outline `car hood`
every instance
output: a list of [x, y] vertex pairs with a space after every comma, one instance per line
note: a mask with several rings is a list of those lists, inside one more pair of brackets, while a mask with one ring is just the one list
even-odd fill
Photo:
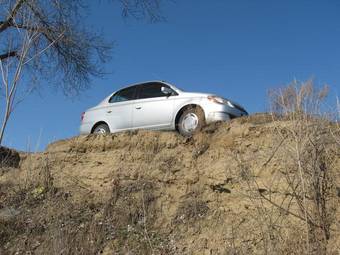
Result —
[[205, 97], [212, 96], [215, 94], [207, 93], [191, 92], [181, 92], [180, 96], [181, 94], [181, 96], [194, 97]]
[[182, 96], [193, 97], [203, 97], [214, 96], [221, 97], [229, 101], [234, 105], [240, 110], [247, 113], [247, 112], [241, 105], [234, 101], [215, 94], [209, 93], [201, 93], [197, 92], [199, 93], [193, 92], [182, 92], [181, 94]]

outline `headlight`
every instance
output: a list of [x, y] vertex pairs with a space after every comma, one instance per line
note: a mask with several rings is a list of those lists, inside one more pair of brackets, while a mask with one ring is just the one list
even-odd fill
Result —
[[227, 105], [232, 108], [236, 108], [235, 107], [230, 101], [225, 99], [221, 97], [213, 96], [208, 96], [208, 100], [213, 102], [216, 103], [223, 104]]

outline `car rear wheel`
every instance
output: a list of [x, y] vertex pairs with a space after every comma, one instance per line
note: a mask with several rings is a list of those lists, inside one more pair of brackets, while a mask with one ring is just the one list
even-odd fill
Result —
[[184, 136], [191, 136], [196, 132], [200, 130], [204, 126], [205, 122], [204, 114], [202, 110], [196, 107], [197, 108], [190, 108], [184, 111], [181, 116], [178, 123], [178, 132]]
[[110, 130], [107, 124], [102, 123], [102, 124], [97, 125], [94, 129], [93, 132], [95, 134], [106, 134], [110, 133]]

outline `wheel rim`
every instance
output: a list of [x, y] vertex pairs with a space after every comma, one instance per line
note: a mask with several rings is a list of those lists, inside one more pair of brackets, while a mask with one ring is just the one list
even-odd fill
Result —
[[99, 134], [106, 134], [107, 133], [105, 129], [106, 128], [100, 127], [96, 128], [96, 129], [94, 133]]
[[182, 125], [183, 129], [187, 132], [191, 132], [195, 130], [197, 128], [199, 121], [199, 120], [198, 116], [194, 113], [189, 113], [183, 118]]

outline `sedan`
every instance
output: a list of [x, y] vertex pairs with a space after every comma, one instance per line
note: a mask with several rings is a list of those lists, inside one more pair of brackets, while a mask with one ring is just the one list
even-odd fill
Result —
[[80, 133], [84, 134], [97, 133], [101, 134], [138, 129], [167, 130], [176, 130], [184, 136], [190, 136], [207, 124], [218, 121], [227, 121], [233, 118], [249, 115], [243, 107], [236, 103], [222, 97], [213, 94], [186, 92], [168, 83], [161, 81], [150, 81], [131, 85], [113, 93], [96, 106], [89, 109], [81, 115], [81, 120]]

